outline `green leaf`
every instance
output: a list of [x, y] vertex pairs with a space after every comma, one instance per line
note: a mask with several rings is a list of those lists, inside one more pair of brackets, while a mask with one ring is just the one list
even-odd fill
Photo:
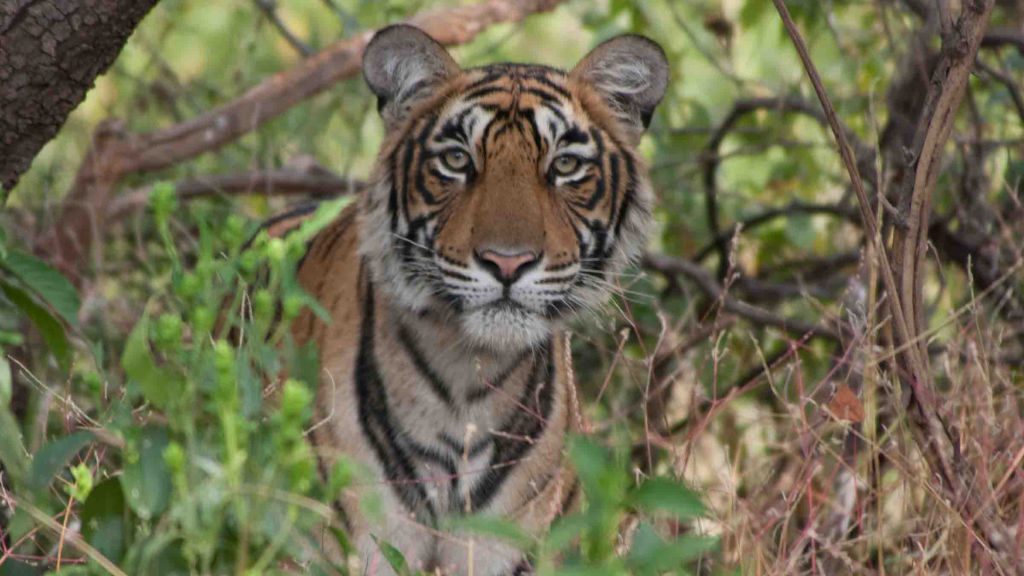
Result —
[[0, 407], [7, 407], [11, 400], [13, 392], [12, 385], [10, 366], [6, 358], [0, 355]]
[[401, 576], [408, 576], [411, 572], [408, 567], [403, 554], [396, 548], [388, 542], [379, 540], [376, 536], [371, 535], [385, 559], [396, 573]]
[[325, 227], [334, 222], [344, 209], [355, 200], [353, 196], [344, 196], [344, 197], [322, 202], [318, 206], [314, 215], [302, 222], [297, 230], [289, 235], [290, 238], [295, 237], [297, 241], [304, 243], [308, 242], [313, 236]]
[[0, 567], [0, 576], [38, 576], [39, 572], [39, 568], [34, 563], [30, 565], [22, 562], [16, 559], [8, 558]]
[[33, 491], [39, 491], [45, 489], [71, 458], [94, 439], [93, 433], [84, 430], [80, 430], [72, 434], [59, 438], [40, 449], [33, 457], [30, 487]]
[[577, 473], [581, 481], [588, 491], [596, 490], [604, 473], [612, 466], [612, 460], [610, 454], [606, 449], [583, 437], [575, 437], [570, 442], [570, 453]]
[[139, 457], [132, 462], [125, 464], [121, 480], [121, 485], [125, 499], [129, 506], [140, 518], [147, 520], [157, 517], [166, 508], [171, 487], [171, 478], [166, 465], [163, 453], [169, 442], [166, 429], [158, 428], [146, 428], [142, 432], [138, 447]]
[[563, 550], [572, 544], [574, 540], [581, 536], [593, 523], [590, 515], [581, 513], [571, 515], [559, 518], [549, 531], [543, 542], [544, 548], [551, 552], [558, 552]]
[[566, 565], [559, 568], [557, 572], [558, 576], [623, 576], [624, 573], [619, 566], [599, 565]]
[[64, 328], [58, 320], [44, 307], [40, 305], [25, 291], [0, 279], [0, 286], [9, 300], [31, 320], [42, 336], [47, 346], [63, 369], [68, 369], [70, 362], [70, 350]]
[[166, 408], [179, 392], [184, 389], [184, 383], [180, 374], [176, 372], [157, 365], [151, 353], [148, 340], [148, 314], [144, 314], [130, 334], [121, 359], [121, 366], [128, 377], [139, 385], [145, 398], [157, 408]]
[[448, 530], [453, 532], [457, 531], [461, 533], [466, 532], [488, 537], [503, 541], [517, 548], [524, 550], [532, 546], [535, 540], [517, 524], [511, 521], [499, 518], [475, 515], [467, 517], [456, 517], [449, 521]]
[[10, 273], [35, 292], [57, 312], [63, 320], [73, 327], [78, 328], [78, 314], [81, 304], [75, 288], [62, 274], [39, 259], [20, 251], [13, 250], [8, 253], [2, 265]]
[[125, 504], [121, 486], [118, 478], [111, 478], [101, 483], [93, 489], [81, 510], [82, 531], [87, 542], [116, 564], [120, 562], [124, 551], [125, 519]]
[[696, 494], [680, 483], [664, 478], [653, 478], [646, 481], [630, 495], [630, 502], [634, 505], [652, 511], [657, 511], [669, 513], [681, 520], [700, 516], [704, 514], [705, 508]]
[[674, 542], [666, 543], [648, 522], [642, 522], [634, 535], [633, 542], [627, 560], [627, 566], [645, 574], [656, 574], [683, 567], [687, 563], [696, 559], [716, 546], [718, 542], [718, 538], [688, 536], [681, 538]]
[[338, 528], [333, 526], [328, 526], [329, 529], [334, 537], [335, 541], [346, 557], [351, 554], [355, 553], [355, 549], [345, 532]]
[[3, 465], [6, 473], [16, 486], [22, 483], [29, 470], [30, 462], [23, 445], [21, 431], [16, 420], [5, 402], [0, 408], [0, 461]]

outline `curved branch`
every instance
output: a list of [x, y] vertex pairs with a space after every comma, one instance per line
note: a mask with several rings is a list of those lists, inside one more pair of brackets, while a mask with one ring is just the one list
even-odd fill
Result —
[[819, 214], [832, 215], [859, 225], [859, 216], [855, 210], [829, 204], [817, 204], [801, 202], [792, 202], [787, 205], [775, 208], [769, 208], [758, 214], [735, 223], [729, 231], [720, 233], [707, 245], [697, 252], [693, 259], [697, 261], [702, 261], [714, 251], [727, 250], [734, 236], [736, 228], [740, 227], [744, 231], [764, 225], [779, 218], [797, 215], [812, 215]]
[[[186, 200], [205, 196], [254, 194], [271, 195], [304, 195], [315, 199], [332, 197], [357, 192], [364, 186], [364, 182], [347, 179], [327, 171], [311, 173], [285, 169], [281, 170], [262, 170], [187, 178], [176, 183], [175, 190], [179, 198]], [[117, 198], [108, 205], [104, 217], [109, 221], [116, 221], [144, 209], [148, 204], [151, 187], [145, 187]]]
[[830, 326], [813, 324], [785, 317], [738, 299], [728, 294], [712, 273], [694, 262], [661, 254], [648, 253], [643, 256], [642, 265], [666, 275], [682, 275], [692, 280], [699, 290], [712, 299], [718, 301], [723, 310], [741, 317], [756, 325], [774, 327], [797, 336], [819, 337], [834, 341], [840, 341], [841, 333]]
[[1011, 46], [1016, 47], [1019, 52], [1024, 54], [1024, 32], [1019, 31], [1011, 28], [993, 28], [986, 32], [981, 42], [981, 47], [986, 48], [999, 48], [1005, 46]]
[[[274, 75], [252, 88], [235, 100], [183, 123], [145, 134], [130, 134], [119, 122], [109, 121], [99, 125], [94, 136], [93, 145], [80, 168], [71, 191], [66, 195], [57, 221], [50, 232], [37, 243], [36, 251], [52, 262], [78, 284], [81, 280], [81, 267], [95, 239], [93, 231], [103, 229], [104, 213], [94, 209], [107, 205], [118, 182], [129, 174], [159, 170], [224, 146], [342, 80], [356, 75], [360, 69], [362, 52], [374, 33], [368, 32], [338, 42], [302, 62], [293, 69]], [[518, 21], [532, 14], [553, 8], [563, 0], [488, 0], [482, 3], [423, 12], [408, 20], [445, 45], [464, 44], [493, 24]]]
[[[717, 171], [722, 159], [719, 150], [725, 138], [742, 118], [751, 113], [762, 110], [773, 110], [786, 114], [794, 113], [812, 118], [824, 127], [828, 126], [827, 118], [820, 108], [798, 97], [772, 97], [770, 98], [754, 98], [737, 100], [730, 111], [710, 136], [703, 159], [703, 180], [706, 215], [709, 230], [713, 238], [711, 246], [720, 255], [719, 268], [719, 278], [724, 277], [728, 266], [728, 254], [732, 233], [723, 233], [719, 220], [717, 178]], [[842, 129], [848, 140], [853, 143], [858, 166], [862, 172], [868, 175], [867, 181], [875, 187], [874, 174], [875, 150], [861, 141], [852, 130], [843, 125]], [[703, 250], [697, 260], [703, 260], [707, 255]]]

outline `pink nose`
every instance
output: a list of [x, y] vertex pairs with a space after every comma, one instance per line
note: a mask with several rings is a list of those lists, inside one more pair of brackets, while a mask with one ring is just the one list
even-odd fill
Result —
[[491, 250], [486, 250], [479, 253], [478, 257], [486, 267], [492, 268], [492, 274], [497, 269], [499, 280], [505, 281], [514, 280], [523, 269], [523, 268], [537, 260], [537, 255], [533, 252], [521, 252], [514, 254], [504, 254]]

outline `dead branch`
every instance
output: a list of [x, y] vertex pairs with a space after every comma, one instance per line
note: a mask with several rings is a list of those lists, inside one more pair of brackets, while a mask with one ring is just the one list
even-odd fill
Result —
[[[248, 172], [202, 176], [184, 179], [175, 184], [175, 191], [180, 199], [187, 200], [201, 197], [258, 194], [269, 196], [283, 196], [300, 195], [315, 199], [334, 197], [359, 191], [364, 186], [363, 182], [347, 179], [329, 172], [308, 173], [295, 170], [260, 170]], [[147, 206], [151, 187], [147, 186], [114, 199], [106, 209], [105, 218], [109, 221], [117, 221], [138, 212]]]
[[1011, 46], [1016, 47], [1018, 51], [1024, 54], [1024, 32], [1008, 28], [993, 28], [986, 32], [981, 43], [981, 47], [988, 48], [999, 48], [1005, 46]]
[[852, 150], [803, 40], [782, 0], [773, 0], [806, 70], [839, 144], [841, 155], [856, 192], [864, 226], [879, 258], [879, 265], [892, 317], [901, 378], [913, 395], [919, 443], [933, 474], [940, 479], [940, 487], [970, 529], [976, 528], [982, 545], [995, 552], [991, 558], [999, 567], [1006, 563], [1024, 571], [1024, 560], [1014, 555], [1007, 529], [989, 515], [976, 513], [981, 502], [963, 466], [955, 459], [958, 454], [952, 435], [943, 425], [936, 411], [924, 326], [923, 301], [923, 278], [931, 198], [941, 165], [942, 149], [950, 134], [955, 116], [966, 90], [968, 78], [994, 6], [994, 0], [965, 1], [961, 17], [943, 38], [943, 51], [931, 79], [931, 84], [914, 140], [915, 162], [913, 179], [908, 179], [900, 197], [907, 228], [895, 231], [893, 261], [889, 259], [877, 227], [871, 203], [864, 189]]
[[[754, 98], [738, 100], [716, 129], [711, 133], [703, 159], [703, 180], [706, 218], [713, 240], [711, 246], [719, 255], [719, 277], [723, 278], [727, 270], [729, 246], [733, 234], [721, 230], [718, 212], [718, 203], [717, 172], [722, 159], [719, 150], [725, 138], [742, 118], [751, 113], [762, 110], [772, 110], [787, 114], [793, 113], [811, 117], [823, 125], [828, 124], [825, 116], [811, 104], [798, 97], [782, 97], [778, 98]], [[874, 150], [859, 140], [853, 132], [844, 126], [843, 129], [848, 139], [855, 143], [856, 156], [862, 168], [874, 166]], [[704, 249], [697, 259], [702, 260], [708, 255]], [[864, 170], [869, 174], [874, 174], [873, 170]]]
[[[110, 202], [117, 184], [129, 174], [156, 171], [219, 148], [262, 125], [334, 84], [359, 72], [362, 52], [373, 34], [369, 32], [336, 43], [304, 61], [293, 69], [272, 76], [233, 101], [180, 124], [145, 134], [130, 133], [118, 121], [106, 121], [97, 128], [91, 149], [87, 154], [52, 228], [37, 244], [37, 252], [50, 260], [74, 281], [80, 284], [82, 263], [96, 239], [94, 231], [103, 230], [104, 213], [95, 212], [88, 207], [106, 206]], [[465, 44], [487, 27], [500, 22], [515, 22], [535, 13], [552, 9], [563, 0], [487, 0], [477, 4], [427, 11], [408, 20], [445, 45]]]
[[858, 215], [854, 209], [831, 204], [816, 204], [796, 201], [776, 208], [769, 208], [755, 215], [736, 222], [729, 231], [721, 232], [707, 245], [699, 250], [693, 258], [697, 261], [701, 261], [717, 250], [721, 254], [724, 249], [727, 255], [729, 246], [735, 234], [736, 227], [746, 231], [769, 223], [779, 218], [801, 215], [816, 215], [821, 214], [833, 216], [859, 224]]
[[694, 262], [661, 254], [648, 253], [643, 256], [643, 266], [667, 275], [682, 275], [692, 280], [699, 290], [708, 297], [719, 302], [722, 310], [741, 317], [758, 326], [774, 327], [793, 335], [819, 337], [835, 341], [840, 340], [840, 334], [835, 328], [820, 324], [812, 324], [802, 321], [785, 317], [738, 299], [728, 294], [712, 273]]
[[276, 0], [254, 0], [256, 6], [274, 26], [285, 41], [305, 58], [312, 56], [315, 50], [296, 36], [277, 13]]

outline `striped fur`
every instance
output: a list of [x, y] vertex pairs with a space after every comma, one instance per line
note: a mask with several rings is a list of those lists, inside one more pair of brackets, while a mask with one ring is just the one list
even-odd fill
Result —
[[[603, 302], [614, 273], [642, 250], [653, 200], [645, 168], [634, 151], [640, 134], [668, 80], [663, 56], [652, 42], [634, 36], [604, 44], [571, 73], [532, 65], [502, 64], [461, 71], [442, 48], [416, 29], [396, 26], [378, 33], [364, 57], [367, 81], [380, 98], [387, 134], [367, 191], [360, 202], [312, 240], [298, 272], [299, 282], [332, 314], [331, 324], [304, 313], [292, 327], [297, 343], [316, 341], [322, 358], [313, 437], [323, 474], [341, 454], [366, 468], [368, 481], [344, 493], [335, 505], [344, 516], [367, 573], [390, 574], [373, 538], [392, 542], [415, 569], [479, 575], [523, 573], [530, 568], [522, 554], [504, 544], [444, 531], [446, 519], [472, 512], [511, 519], [538, 535], [575, 499], [579, 490], [563, 449], [565, 434], [580, 427], [564, 323], [575, 310]], [[508, 276], [480, 256], [488, 251], [530, 254], [533, 259]], [[362, 505], [367, 493], [379, 493], [382, 504], [377, 512]], [[277, 233], [302, 218], [298, 216], [277, 221]], [[616, 69], [630, 75], [616, 84]]]

